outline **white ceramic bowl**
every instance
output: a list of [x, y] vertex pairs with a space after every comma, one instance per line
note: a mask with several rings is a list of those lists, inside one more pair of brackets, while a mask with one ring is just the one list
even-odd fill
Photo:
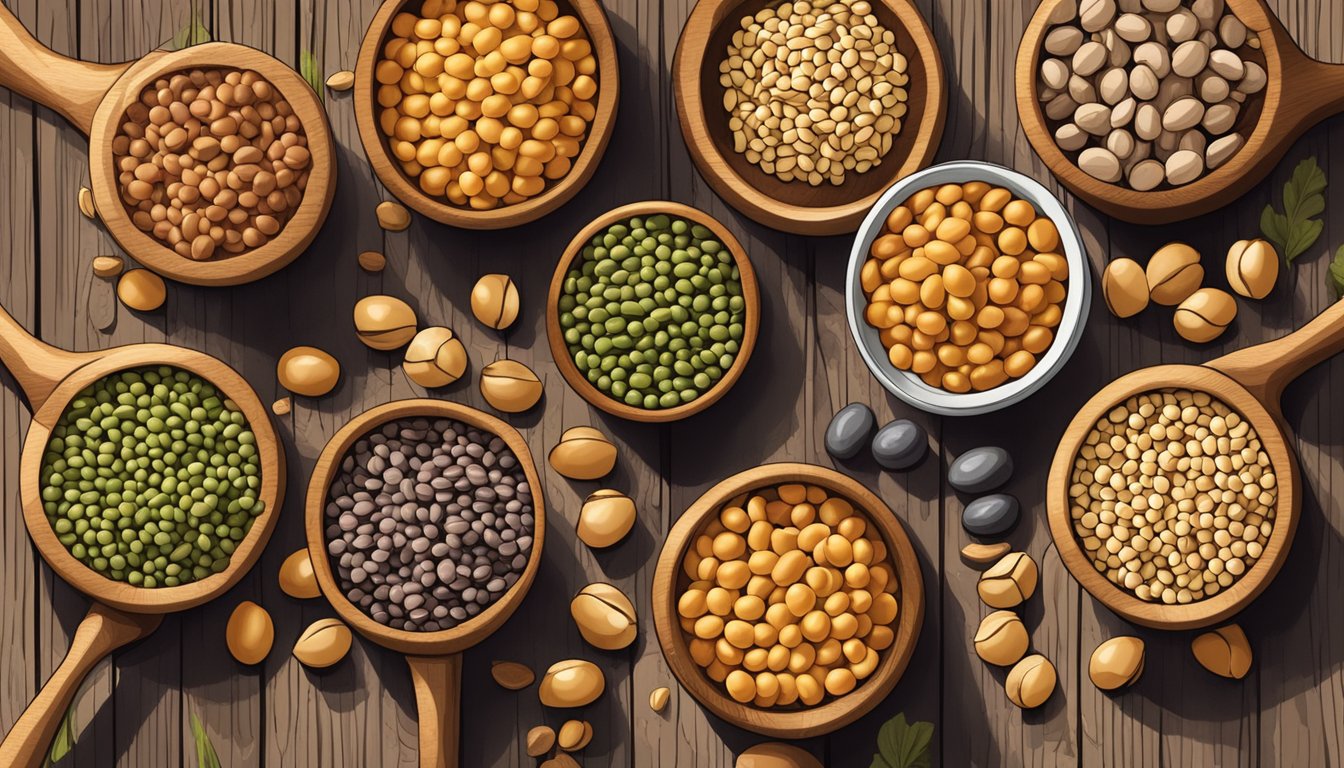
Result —
[[[869, 369], [888, 391], [906, 402], [925, 411], [945, 415], [975, 415], [991, 412], [1018, 402], [1040, 389], [1062, 368], [1078, 344], [1089, 309], [1091, 297], [1091, 273], [1076, 225], [1059, 200], [1037, 181], [1005, 167], [980, 161], [955, 161], [934, 166], [901, 179], [880, 197], [859, 228], [850, 256], [846, 280], [846, 305], [849, 328]], [[986, 391], [957, 394], [927, 385], [917, 375], [893, 367], [875, 329], [867, 324], [863, 316], [867, 302], [860, 283], [860, 272], [889, 212], [919, 190], [947, 183], [965, 183], [979, 180], [1009, 189], [1018, 197], [1030, 201], [1041, 215], [1047, 216], [1056, 224], [1069, 271], [1061, 322], [1055, 330], [1055, 340], [1027, 375]]]

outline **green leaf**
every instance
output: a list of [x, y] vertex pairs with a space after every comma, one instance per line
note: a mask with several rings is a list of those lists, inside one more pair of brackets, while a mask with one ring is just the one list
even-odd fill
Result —
[[188, 24], [173, 37], [165, 47], [169, 50], [180, 50], [195, 45], [211, 41], [212, 33], [202, 22], [199, 16], [193, 11]]
[[878, 754], [874, 756], [873, 768], [928, 768], [931, 760], [929, 749], [934, 733], [933, 723], [923, 722], [908, 723], [903, 712], [886, 723], [880, 728], [878, 736]]
[[1344, 298], [1344, 245], [1341, 245], [1336, 252], [1328, 269], [1328, 279], [1329, 283], [1334, 289], [1336, 300]]
[[65, 714], [53, 739], [43, 764], [43, 768], [49, 768], [62, 760], [71, 752], [75, 745], [75, 736], [77, 731], [74, 720], [74, 703]]
[[222, 768], [220, 761], [205, 729], [196, 714], [192, 713], [190, 723], [194, 738], [197, 758], [197, 768]]
[[320, 101], [324, 103], [324, 85], [321, 66], [314, 54], [308, 51], [302, 51], [300, 57], [300, 73], [312, 88]]
[[1284, 186], [1282, 196], [1284, 213], [1277, 213], [1271, 204], [1262, 213], [1260, 225], [1262, 232], [1276, 247], [1288, 265], [1315, 243], [1323, 227], [1323, 223], [1314, 217], [1319, 216], [1325, 209], [1324, 192], [1327, 185], [1327, 178], [1314, 157], [1307, 157], [1295, 167], [1288, 182]]

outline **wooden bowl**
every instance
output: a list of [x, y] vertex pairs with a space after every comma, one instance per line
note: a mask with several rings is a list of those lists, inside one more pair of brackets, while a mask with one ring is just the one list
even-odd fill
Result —
[[[206, 43], [171, 52], [154, 51], [135, 61], [111, 65], [77, 61], [52, 51], [36, 41], [9, 11], [0, 5], [0, 84], [57, 111], [89, 138], [91, 187], [98, 215], [117, 242], [138, 262], [167, 278], [199, 285], [234, 285], [257, 280], [284, 267], [307, 248], [325, 220], [333, 198], [336, 178], [335, 160], [327, 117], [311, 87], [290, 67], [261, 51], [232, 43]], [[262, 247], [201, 262], [186, 258], [135, 226], [121, 199], [111, 148], [127, 106], [135, 102], [145, 86], [161, 76], [199, 67], [255, 70], [279, 90], [303, 124], [311, 156], [311, 168], [302, 201], [280, 232]]]
[[[39, 765], [84, 677], [108, 654], [155, 631], [165, 614], [193, 607], [219, 596], [234, 586], [259, 558], [280, 512], [285, 482], [284, 453], [268, 413], [246, 381], [229, 366], [203, 353], [163, 344], [135, 344], [94, 352], [74, 353], [52, 347], [35, 338], [0, 307], [0, 360], [13, 374], [34, 412], [20, 459], [20, 497], [25, 524], [40, 555], [62, 579], [90, 597], [95, 602], [76, 629], [66, 656], [0, 744], [0, 765]], [[61, 544], [45, 514], [41, 494], [43, 457], [54, 426], [77, 393], [108, 374], [133, 368], [168, 364], [205, 378], [242, 410], [256, 439], [262, 484], [259, 498], [265, 504], [222, 572], [176, 587], [144, 588], [106, 578], [79, 561]]]
[[[420, 766], [443, 768], [458, 766], [461, 653], [489, 637], [513, 614], [531, 587], [541, 563], [546, 523], [542, 483], [529, 448], [521, 435], [506, 422], [465, 405], [432, 399], [409, 399], [383, 404], [360, 414], [335, 433], [321, 453], [311, 477], [305, 507], [305, 528], [310, 558], [319, 588], [343, 620], [375, 643], [405, 654], [411, 671], [419, 716]], [[454, 419], [501, 437], [516, 456], [532, 490], [534, 514], [533, 544], [528, 563], [518, 581], [484, 611], [450, 629], [432, 632], [418, 632], [385, 627], [347, 599], [336, 583], [327, 548], [324, 514], [331, 485], [346, 453], [361, 438], [387, 422], [414, 417]]]
[[828, 235], [852, 232], [885, 188], [895, 181], [930, 164], [939, 145], [946, 114], [946, 90], [942, 64], [933, 35], [916, 7], [908, 0], [873, 0], [872, 9], [881, 24], [895, 34], [897, 49], [908, 58], [908, 110], [899, 133], [881, 164], [862, 174], [849, 172], [839, 187], [826, 182], [815, 188], [804, 182], [785, 182], [763, 171], [734, 150], [718, 67], [742, 18], [777, 4], [774, 0], [702, 0], [695, 5], [679, 39], [673, 65], [674, 94], [683, 137], [695, 163], [714, 190], [731, 205], [758, 222], [783, 231], [808, 235]]
[[391, 152], [377, 120], [375, 67], [385, 43], [391, 33], [391, 24], [397, 13], [410, 6], [418, 7], [422, 0], [385, 0], [371, 21], [360, 48], [355, 68], [354, 104], [360, 138], [375, 174], [395, 197], [417, 211], [439, 222], [467, 229], [499, 229], [517, 226], [540, 218], [566, 203], [585, 186], [595, 171], [613, 131], [619, 95], [619, 70], [616, 44], [600, 0], [557, 0], [561, 13], [577, 15], [585, 29], [598, 65], [598, 92], [595, 115], [578, 156], [573, 158], [571, 170], [561, 179], [548, 184], [542, 193], [519, 203], [482, 211], [456, 205], [443, 197], [432, 197], [421, 190], [417, 182], [405, 174]]
[[[547, 336], [554, 361], [571, 388], [590, 404], [610, 414], [635, 421], [650, 423], [663, 423], [684, 419], [709, 407], [725, 394], [739, 379], [754, 349], [760, 322], [760, 299], [754, 271], [743, 246], [723, 224], [707, 213], [683, 204], [667, 201], [643, 201], [618, 207], [601, 215], [576, 234], [560, 257], [550, 285], [546, 307]], [[709, 228], [732, 255], [738, 267], [745, 306], [744, 333], [734, 363], [715, 386], [691, 402], [671, 408], [654, 410], [631, 406], [599, 390], [578, 369], [569, 351], [560, 325], [558, 308], [567, 272], [594, 236], [613, 224], [633, 217], [664, 214], [689, 220]]]
[[[903, 527], [886, 504], [862, 484], [829, 468], [799, 463], [779, 463], [760, 466], [731, 476], [708, 490], [685, 511], [669, 533], [658, 559], [653, 582], [653, 608], [657, 636], [667, 664], [683, 687], [706, 708], [729, 723], [771, 737], [795, 739], [830, 733], [858, 719], [888, 696], [904, 672], [914, 650], [923, 621], [924, 594], [919, 562]], [[881, 534], [893, 562], [892, 567], [900, 585], [898, 597], [899, 608], [893, 645], [882, 652], [877, 670], [848, 695], [830, 698], [816, 707], [764, 709], [735, 701], [692, 660], [677, 609], [678, 598], [689, 582], [682, 570], [682, 561], [697, 536], [729, 500], [764, 487], [793, 482], [818, 485], [851, 501]]]
[[1226, 0], [1226, 7], [1260, 37], [1262, 62], [1269, 80], [1253, 107], [1242, 112], [1234, 129], [1246, 137], [1246, 144], [1220, 167], [1187, 185], [1140, 192], [1121, 185], [1101, 181], [1083, 172], [1055, 143], [1036, 91], [1044, 38], [1053, 24], [1050, 18], [1063, 6], [1071, 6], [1076, 0], [1042, 0], [1022, 38], [1016, 64], [1017, 105], [1022, 127], [1036, 152], [1066, 187], [1092, 206], [1125, 221], [1144, 224], [1160, 224], [1183, 220], [1220, 208], [1250, 190], [1272, 170], [1299, 135], [1324, 118], [1344, 109], [1344, 65], [1328, 64], [1309, 58], [1301, 51], [1263, 0]]
[[[18, 345], [25, 350], [22, 363], [15, 363], [0, 347], [0, 355], [19, 381], [35, 410], [21, 457], [21, 498], [25, 524], [42, 557], [63, 580], [100, 603], [131, 613], [161, 613], [181, 611], [199, 605], [227, 591], [255, 564], [271, 534], [280, 511], [285, 481], [284, 453], [268, 412], [244, 379], [230, 367], [215, 358], [193, 350], [162, 344], [135, 344], [89, 353], [70, 353], [47, 346], [23, 332]], [[265, 506], [231, 556], [225, 570], [180, 586], [147, 588], [109, 579], [74, 557], [59, 541], [43, 508], [41, 466], [51, 432], [70, 402], [80, 391], [106, 376], [127, 369], [165, 365], [188, 371], [210, 382], [242, 410], [255, 437], [263, 485], [258, 498]], [[7, 314], [0, 318], [0, 333], [10, 337], [7, 326], [19, 327]]]

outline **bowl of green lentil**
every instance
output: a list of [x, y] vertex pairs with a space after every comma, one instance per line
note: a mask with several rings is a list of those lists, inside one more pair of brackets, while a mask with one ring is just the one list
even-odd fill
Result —
[[21, 489], [25, 523], [42, 556], [62, 578], [101, 603], [132, 612], [169, 612], [197, 605], [233, 586], [257, 559], [273, 527], [283, 489], [283, 454], [266, 410], [244, 379], [228, 366], [204, 353], [162, 344], [141, 344], [88, 353], [73, 353], [51, 347], [31, 337], [7, 315], [0, 314], [0, 356], [18, 380], [35, 411], [21, 460]]
[[0, 362], [10, 370], [34, 412], [20, 460], [20, 496], [25, 524], [40, 555], [62, 579], [94, 600], [75, 632], [68, 655], [0, 743], [0, 765], [36, 765], [50, 743], [83, 678], [102, 657], [155, 631], [164, 614], [197, 606], [228, 591], [256, 563], [274, 526], [284, 489], [284, 455], [266, 410], [244, 379], [228, 365], [200, 352], [163, 344], [137, 344], [90, 352], [70, 352], [42, 343], [0, 307]]
[[668, 422], [686, 418], [709, 407], [732, 387], [746, 366], [758, 335], [760, 304], [754, 271], [743, 247], [726, 227], [707, 213], [685, 205], [667, 201], [643, 201], [616, 208], [596, 218], [575, 236], [559, 260], [550, 286], [547, 319], [548, 340], [557, 365], [568, 384], [591, 405], [616, 416], [642, 422]]

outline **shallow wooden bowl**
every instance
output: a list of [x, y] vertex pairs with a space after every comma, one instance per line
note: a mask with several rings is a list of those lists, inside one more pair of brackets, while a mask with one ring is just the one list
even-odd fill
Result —
[[443, 197], [432, 197], [421, 190], [417, 181], [407, 176], [391, 153], [377, 117], [375, 67], [391, 29], [393, 18], [406, 7], [419, 7], [422, 0], [385, 0], [371, 21], [360, 48], [355, 68], [354, 104], [359, 135], [372, 168], [379, 179], [396, 198], [422, 214], [442, 223], [468, 229], [499, 229], [517, 226], [540, 218], [566, 203], [585, 186], [595, 171], [613, 131], [619, 96], [619, 70], [616, 43], [600, 0], [557, 0], [561, 14], [573, 14], [579, 18], [591, 44], [598, 68], [596, 76], [598, 87], [595, 117], [568, 174], [558, 181], [549, 183], [542, 193], [519, 203], [482, 211], [456, 205]]
[[[729, 723], [770, 737], [798, 739], [832, 732], [858, 719], [888, 696], [905, 670], [916, 645], [923, 620], [924, 592], [918, 559], [901, 523], [879, 497], [856, 480], [828, 468], [798, 463], [766, 464], [731, 476], [708, 490], [685, 511], [669, 533], [658, 559], [653, 582], [653, 606], [656, 632], [666, 662], [680, 683], [699, 703]], [[818, 485], [851, 501], [881, 534], [900, 585], [898, 595], [899, 608], [893, 645], [883, 652], [876, 671], [848, 695], [830, 698], [816, 707], [764, 709], [735, 701], [692, 660], [677, 609], [678, 597], [690, 582], [682, 570], [682, 561], [697, 536], [729, 500], [764, 487], [793, 482]]]
[[[136, 344], [92, 352], [68, 352], [36, 339], [0, 307], [0, 360], [15, 378], [34, 412], [20, 459], [20, 497], [25, 525], [40, 555], [62, 579], [91, 598], [94, 603], [76, 629], [65, 657], [0, 743], [0, 766], [40, 765], [58, 727], [84, 677], [108, 654], [155, 631], [165, 614], [191, 608], [224, 594], [257, 562], [280, 513], [285, 481], [284, 453], [268, 413], [246, 381], [229, 366], [201, 352], [163, 344]], [[112, 580], [84, 565], [60, 543], [43, 509], [41, 465], [53, 426], [79, 392], [107, 375], [132, 368], [166, 365], [190, 371], [208, 381], [242, 410], [256, 439], [262, 484], [259, 498], [265, 504], [223, 571], [191, 583], [173, 587], [147, 588]]]
[[[234, 285], [257, 280], [287, 265], [308, 247], [325, 219], [333, 198], [336, 179], [335, 160], [327, 117], [312, 88], [290, 67], [263, 52], [242, 45], [218, 42], [196, 45], [177, 51], [154, 51], [134, 61], [117, 64], [101, 64], [70, 59], [41, 45], [6, 8], [0, 5], [0, 84], [57, 111], [89, 138], [90, 185], [98, 215], [117, 242], [140, 264], [168, 278], [199, 285]], [[117, 168], [113, 165], [111, 146], [127, 107], [138, 99], [141, 91], [158, 77], [198, 67], [255, 70], [279, 90], [303, 124], [311, 156], [311, 168], [302, 201], [279, 233], [262, 247], [203, 261], [186, 258], [135, 226], [120, 196]]]
[[[506, 422], [465, 405], [433, 399], [408, 399], [385, 404], [361, 413], [334, 434], [321, 453], [312, 474], [305, 503], [305, 527], [309, 555], [320, 590], [343, 620], [378, 645], [406, 654], [415, 690], [419, 723], [420, 765], [424, 768], [457, 768], [459, 756], [461, 653], [491, 636], [515, 611], [531, 587], [541, 563], [546, 522], [542, 483], [524, 437]], [[349, 600], [337, 585], [327, 548], [324, 513], [332, 483], [347, 452], [358, 440], [389, 421], [415, 417], [454, 419], [499, 436], [515, 454], [532, 490], [534, 514], [533, 544], [528, 563], [517, 582], [483, 612], [449, 629], [433, 632], [415, 632], [383, 626]]]
[[[618, 207], [599, 216], [576, 234], [564, 251], [555, 269], [549, 290], [546, 307], [547, 336], [553, 358], [562, 375], [571, 388], [592, 405], [610, 414], [635, 421], [650, 423], [662, 423], [684, 419], [709, 407], [725, 394], [739, 379], [753, 351], [758, 334], [760, 321], [760, 298], [754, 271], [743, 246], [721, 222], [703, 211], [678, 203], [667, 201], [643, 201]], [[637, 216], [646, 216], [664, 214], [689, 220], [709, 228], [732, 255], [738, 267], [744, 302], [744, 334], [733, 364], [716, 385], [693, 401], [673, 408], [653, 410], [631, 406], [599, 390], [578, 369], [568, 349], [559, 320], [558, 306], [568, 271], [594, 236], [613, 224]]]
[[[1, 348], [0, 355], [20, 382], [34, 410], [21, 458], [21, 497], [25, 524], [42, 557], [63, 580], [100, 603], [133, 613], [162, 613], [186, 610], [209, 600], [235, 585], [259, 558], [279, 516], [285, 481], [284, 454], [268, 412], [244, 379], [230, 367], [215, 358], [193, 350], [162, 344], [134, 344], [96, 352], [73, 353], [51, 347], [22, 333], [16, 345], [23, 350], [25, 371], [20, 369]], [[255, 437], [262, 482], [258, 499], [266, 504], [222, 571], [181, 586], [147, 588], [109, 579], [78, 560], [60, 543], [43, 509], [41, 465], [52, 430], [70, 402], [80, 391], [108, 375], [129, 369], [165, 365], [192, 372], [212, 384], [242, 410]], [[4, 314], [0, 319], [0, 333], [4, 334], [13, 319]], [[8, 337], [0, 346], [5, 349], [16, 343]]]
[[[1344, 348], [1344, 302], [1337, 302], [1304, 326], [1285, 337], [1233, 352], [1202, 365], [1162, 365], [1131, 372], [1102, 389], [1081, 408], [1060, 439], [1048, 476], [1046, 502], [1051, 535], [1067, 568], [1086, 590], [1115, 613], [1138, 624], [1161, 629], [1191, 629], [1219, 623], [1241, 611], [1267, 587], [1285, 562], [1300, 515], [1299, 473], [1295, 454], [1290, 447], [1280, 402], [1285, 387], [1296, 377]], [[1206, 599], [1182, 606], [1143, 601], [1098, 573], [1073, 531], [1068, 492], [1074, 460], [1094, 424], [1130, 396], [1166, 388], [1208, 392], [1237, 412], [1254, 427], [1276, 473], [1278, 490], [1275, 522], [1261, 558], [1231, 586]]]
[[1077, 0], [1042, 0], [1022, 38], [1016, 62], [1016, 86], [1018, 113], [1025, 133], [1038, 155], [1067, 188], [1091, 205], [1122, 220], [1144, 224], [1159, 224], [1187, 219], [1220, 208], [1247, 192], [1271, 171], [1299, 135], [1324, 118], [1344, 109], [1344, 65], [1322, 63], [1304, 55], [1263, 0], [1226, 0], [1226, 7], [1260, 37], [1262, 62], [1269, 78], [1259, 106], [1243, 111], [1234, 129], [1247, 137], [1244, 146], [1216, 170], [1187, 185], [1140, 192], [1121, 185], [1101, 181], [1082, 171], [1056, 144], [1036, 93], [1044, 37], [1054, 25], [1050, 18], [1063, 7], [1071, 7]]
[[727, 202], [756, 221], [779, 230], [806, 235], [826, 235], [853, 232], [869, 208], [891, 183], [930, 164], [938, 147], [946, 115], [946, 89], [943, 67], [934, 37], [919, 11], [909, 0], [872, 0], [873, 13], [883, 26], [895, 33], [897, 49], [908, 59], [908, 112], [902, 119], [902, 129], [881, 164], [862, 174], [847, 172], [844, 184], [813, 187], [805, 182], [785, 182], [751, 164], [734, 149], [718, 71], [734, 32], [739, 31], [741, 18], [778, 4], [776, 0], [700, 0], [694, 7], [680, 37], [673, 64], [674, 97], [683, 136], [696, 165], [714, 190]]

